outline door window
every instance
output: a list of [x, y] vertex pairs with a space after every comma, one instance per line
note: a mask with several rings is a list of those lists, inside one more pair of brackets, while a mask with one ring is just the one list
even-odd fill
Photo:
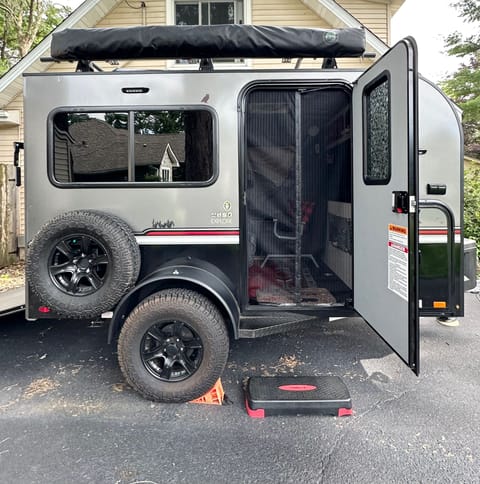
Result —
[[391, 176], [391, 141], [390, 98], [390, 78], [385, 74], [364, 90], [364, 180], [366, 184], [372, 184], [383, 185], [389, 183]]

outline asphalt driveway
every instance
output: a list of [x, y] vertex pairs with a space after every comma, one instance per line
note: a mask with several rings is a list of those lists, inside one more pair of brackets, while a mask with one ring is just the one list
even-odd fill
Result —
[[[124, 384], [113, 347], [106, 345], [106, 324], [81, 321], [58, 322], [54, 321], [26, 322], [20, 314], [0, 319], [0, 483], [134, 483], [341, 482], [345, 483], [408, 482], [480, 482], [479, 400], [480, 396], [480, 304], [475, 295], [466, 294], [466, 316], [457, 328], [442, 327], [432, 319], [421, 320], [422, 374], [417, 379], [361, 319], [347, 319], [329, 323], [319, 323], [307, 330], [234, 343], [222, 382], [232, 404], [223, 406], [157, 404], [144, 400]], [[249, 418], [244, 411], [242, 383], [248, 376], [336, 374], [344, 379], [352, 395], [355, 416], [339, 418], [324, 416]]]

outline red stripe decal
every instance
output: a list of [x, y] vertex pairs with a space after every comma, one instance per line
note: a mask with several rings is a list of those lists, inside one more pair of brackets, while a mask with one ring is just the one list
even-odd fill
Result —
[[246, 398], [245, 402], [247, 413], [251, 418], [264, 418], [265, 416], [265, 410], [263, 409], [259, 409], [255, 410], [251, 409], [248, 403], [248, 401]]
[[[447, 230], [445, 229], [422, 229], [424, 230], [419, 230], [419, 234], [422, 235], [447, 235]], [[461, 234], [461, 232], [458, 228], [457, 230], [456, 228], [455, 233], [457, 235]]]
[[230, 231], [151, 231], [145, 234], [148, 236], [221, 236], [230, 235], [239, 236], [239, 230], [232, 230]]
[[338, 411], [338, 417], [346, 416], [350, 416], [353, 415], [353, 409], [349, 408], [339, 408]]
[[301, 384], [291, 384], [287, 385], [283, 385], [278, 387], [280, 390], [287, 391], [299, 392], [306, 391], [312, 391], [317, 389], [317, 387], [313, 385]]

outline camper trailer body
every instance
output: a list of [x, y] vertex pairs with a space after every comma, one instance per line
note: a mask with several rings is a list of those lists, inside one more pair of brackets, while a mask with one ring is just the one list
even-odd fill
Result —
[[[208, 344], [196, 349], [190, 341], [202, 341], [202, 333], [186, 315], [183, 328], [168, 329], [152, 337], [145, 314], [179, 306], [181, 315], [172, 312], [167, 318], [173, 325], [182, 319], [182, 306], [195, 306], [206, 320], [214, 313], [212, 329], [223, 323], [218, 345], [228, 346], [225, 337], [260, 337], [320, 319], [360, 314], [414, 371], [418, 372], [418, 316], [459, 316], [463, 314], [464, 269], [462, 168], [463, 142], [459, 112], [437, 87], [423, 78], [417, 81], [414, 41], [406, 39], [366, 72], [345, 69], [217, 70], [212, 72], [186, 71], [127, 71], [31, 74], [25, 75], [25, 142], [26, 240], [39, 246], [38, 234], [56, 234], [34, 254], [47, 254], [45, 277], [59, 294], [82, 302], [111, 282], [106, 271], [114, 264], [115, 240], [105, 242], [102, 233], [113, 230], [131, 237], [119, 242], [121, 252], [140, 251], [125, 262], [125, 270], [134, 273], [113, 305], [100, 309], [110, 320], [110, 341], [125, 333], [120, 359], [128, 380], [147, 397], [169, 401], [185, 400], [203, 389], [175, 390], [201, 372], [202, 358], [207, 360]], [[29, 275], [26, 314], [32, 319], [100, 316], [96, 307], [56, 308]], [[138, 365], [160, 390], [156, 394], [140, 374], [127, 370], [136, 364], [125, 352], [140, 346]], [[145, 355], [159, 345], [163, 354], [150, 361]], [[157, 128], [168, 120], [180, 123], [173, 128]], [[135, 324], [146, 325], [143, 333], [135, 336]], [[95, 220], [106, 226], [95, 236]], [[176, 356], [189, 350], [188, 360]], [[204, 168], [195, 171], [195, 162]]]

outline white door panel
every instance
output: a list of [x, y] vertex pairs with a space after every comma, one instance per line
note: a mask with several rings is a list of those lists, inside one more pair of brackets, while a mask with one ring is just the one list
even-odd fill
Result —
[[[407, 38], [397, 44], [359, 78], [353, 89], [353, 111], [354, 245], [354, 307], [371, 326], [414, 371], [418, 372], [418, 288], [417, 277], [418, 255], [418, 227], [417, 214], [414, 206], [418, 191], [417, 78], [416, 63], [416, 47], [413, 39]], [[404, 201], [403, 205], [394, 203], [393, 195], [396, 191]], [[402, 205], [407, 213], [400, 213]]]

